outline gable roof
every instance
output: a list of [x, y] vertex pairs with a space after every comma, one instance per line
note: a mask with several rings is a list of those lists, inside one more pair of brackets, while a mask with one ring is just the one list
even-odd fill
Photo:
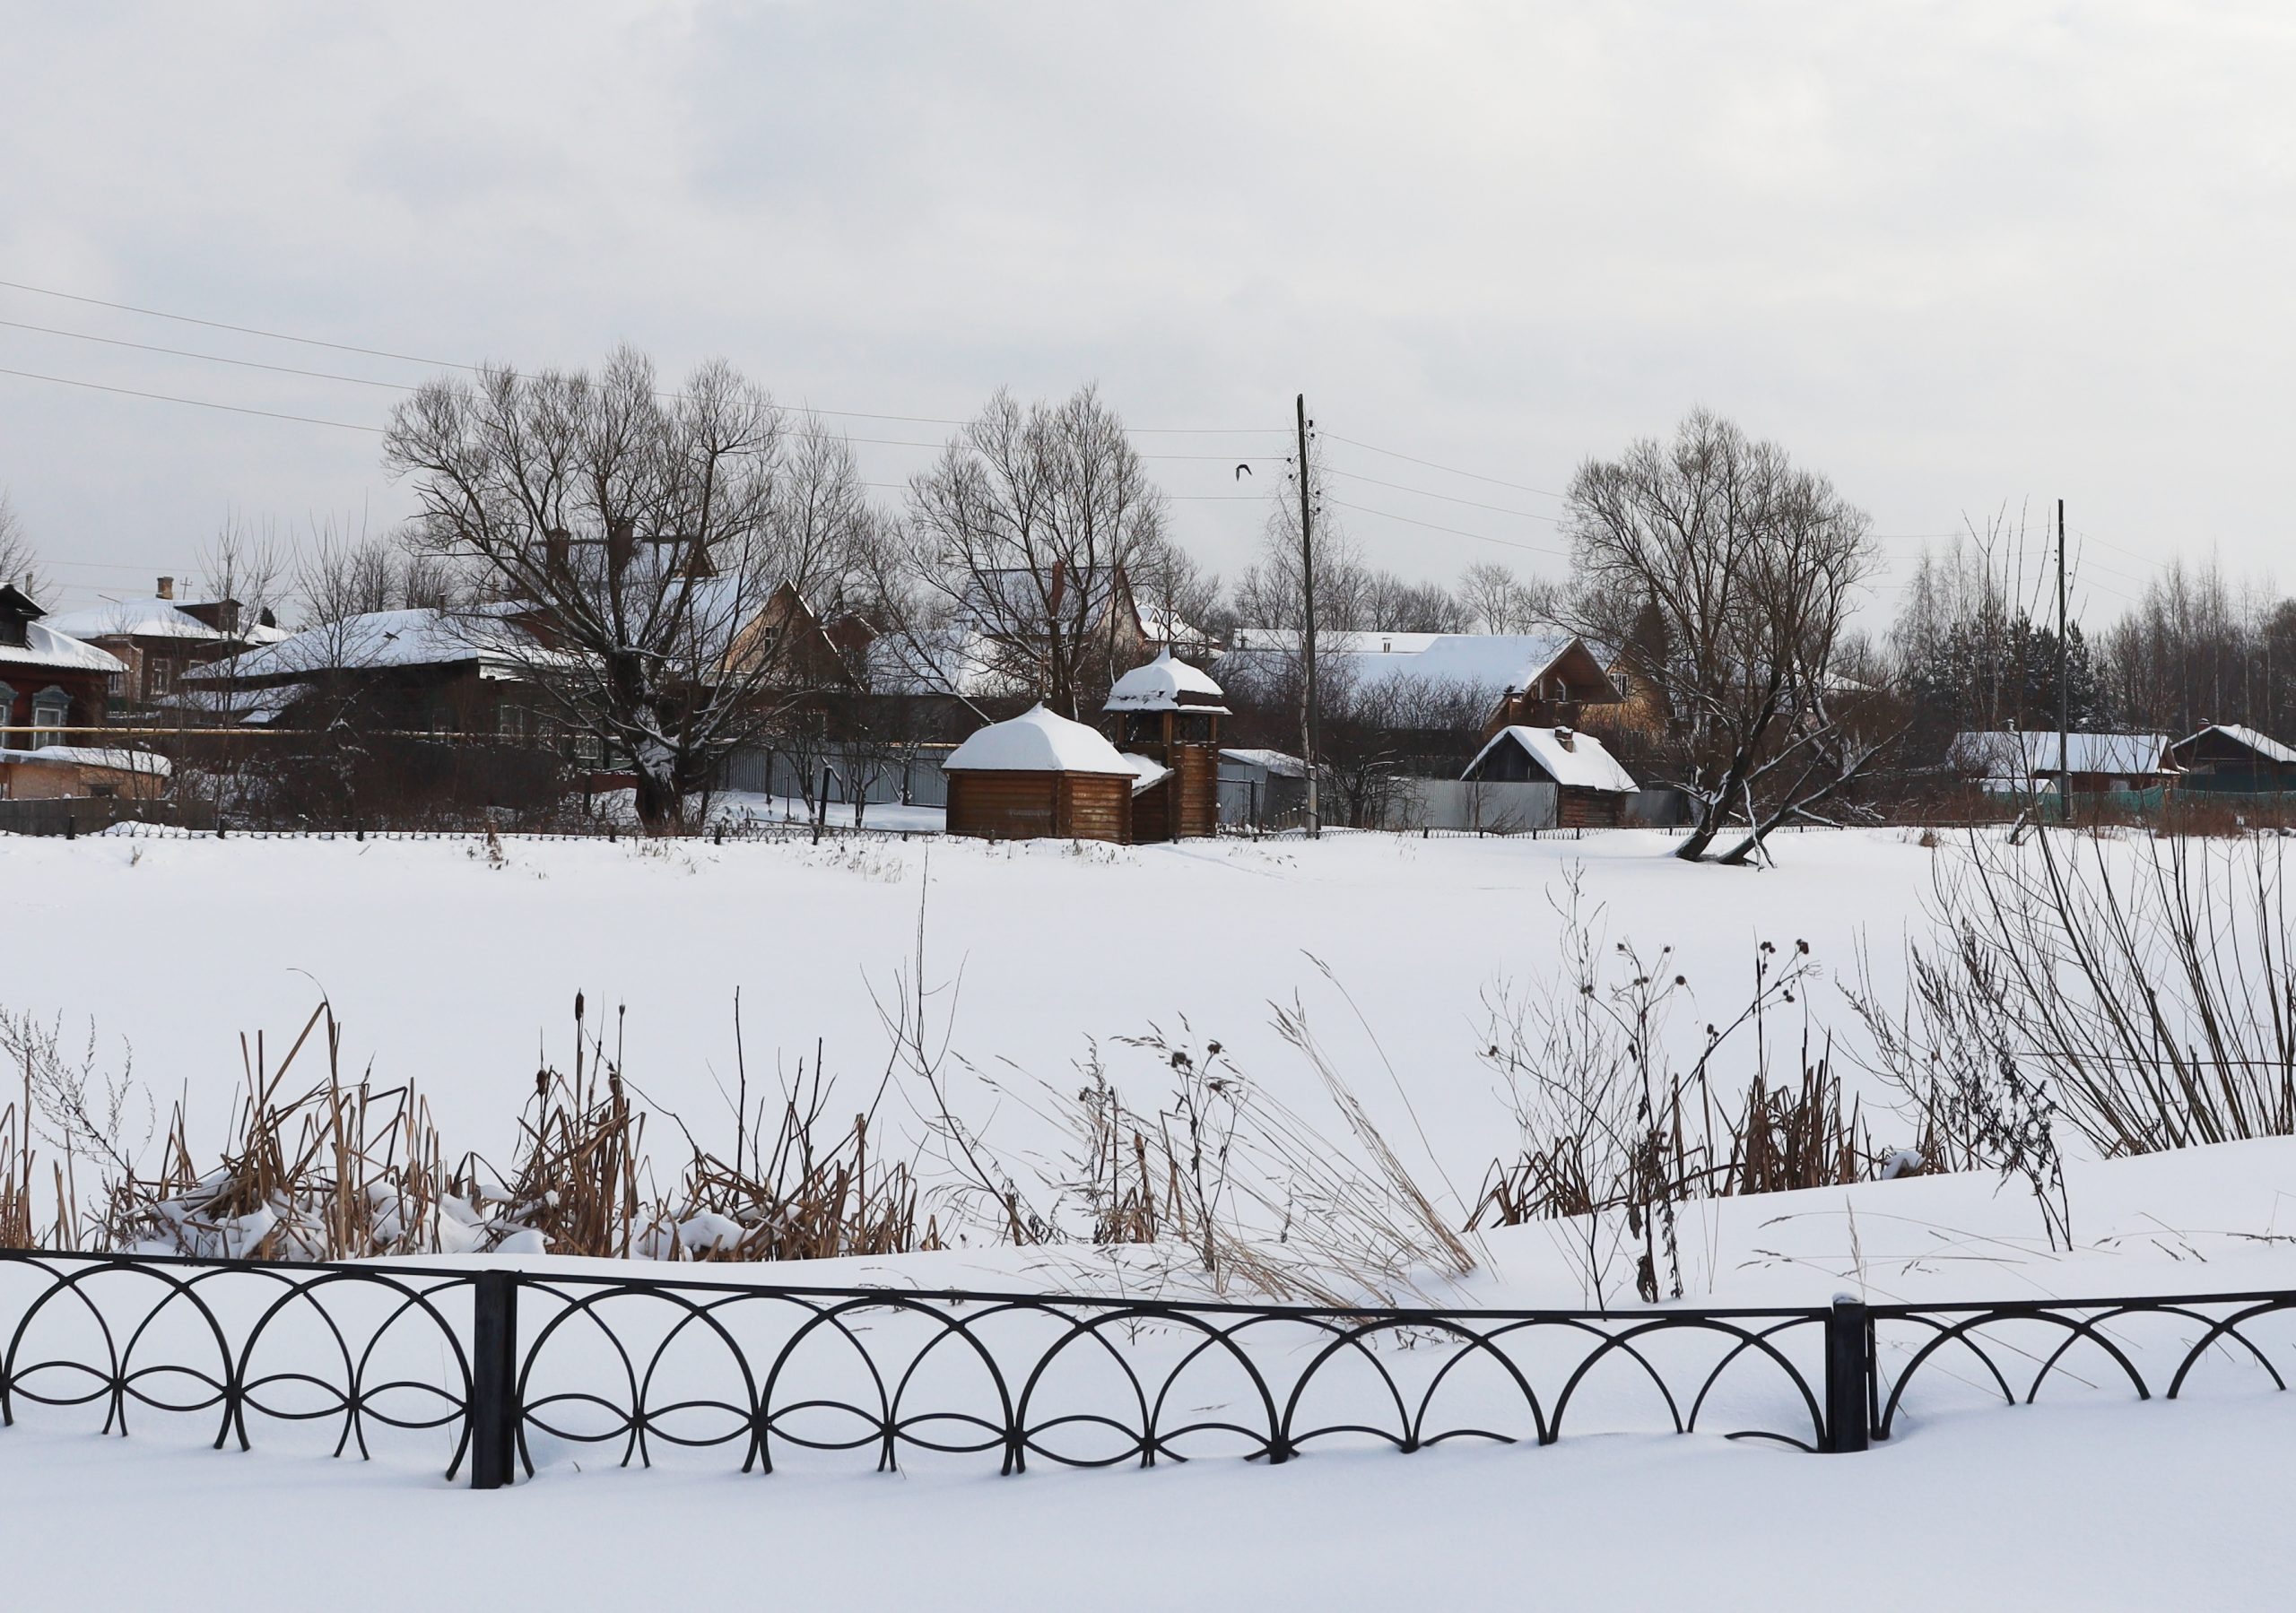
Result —
[[104, 637], [134, 637], [171, 638], [200, 642], [228, 642], [228, 636], [182, 610], [175, 602], [158, 598], [117, 600], [45, 619], [48, 627], [83, 639]]
[[2211, 734], [2221, 734], [2263, 759], [2283, 764], [2296, 764], [2296, 750], [2246, 725], [2219, 724], [2207, 726], [2171, 746], [2171, 751], [2180, 751]]
[[429, 607], [366, 613], [296, 633], [281, 641], [186, 672], [181, 681], [189, 684], [229, 684], [305, 678], [331, 672], [478, 663], [483, 670], [516, 668], [550, 658], [552, 653], [528, 639], [514, 626], [492, 614], [458, 615]]
[[2059, 734], [2054, 730], [1970, 732], [1956, 734], [1948, 752], [1949, 765], [2000, 777], [2061, 773], [2150, 776], [2176, 771], [2165, 733], [2074, 733], [2064, 736], [2069, 767], [2059, 762]]
[[1461, 776], [1473, 780], [1492, 751], [1503, 744], [1516, 744], [1559, 785], [1617, 793], [1632, 793], [1640, 788], [1633, 777], [1607, 750], [1598, 738], [1579, 731], [1569, 731], [1569, 743], [1556, 727], [1518, 725], [1504, 727], [1476, 754]]
[[[1358, 689], [1403, 678], [1466, 688], [1492, 698], [1525, 693], [1549, 678], [1572, 674], [1580, 683], [1599, 685], [1598, 704], [1623, 698], [1599, 656], [1578, 636], [1565, 633], [1510, 635], [1348, 631], [1317, 634], [1318, 663], [1344, 671]], [[1294, 629], [1249, 628], [1238, 629], [1230, 655], [1297, 655], [1302, 635]]]
[[40, 670], [93, 672], [108, 674], [126, 672], [126, 664], [104, 650], [48, 627], [43, 620], [25, 621], [26, 644], [22, 646], [0, 644], [0, 677], [4, 677], [9, 667]]

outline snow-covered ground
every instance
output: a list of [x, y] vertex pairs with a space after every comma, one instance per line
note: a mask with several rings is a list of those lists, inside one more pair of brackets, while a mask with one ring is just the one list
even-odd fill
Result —
[[[1821, 964], [1853, 973], [1861, 939], [1887, 969], [1926, 888], [1934, 854], [1898, 834], [1786, 836], [1775, 872], [1687, 867], [1666, 859], [1665, 837], [1627, 831], [1572, 841], [1334, 836], [1320, 844], [1226, 841], [1146, 847], [854, 839], [813, 845], [505, 841], [500, 865], [474, 840], [55, 839], [0, 841], [0, 870], [13, 916], [0, 971], [0, 1000], [131, 1045], [140, 1081], [218, 1116], [240, 1084], [240, 1034], [291, 1037], [323, 988], [346, 1026], [345, 1061], [422, 1087], [450, 1138], [500, 1149], [540, 1057], [568, 1058], [572, 998], [627, 1011], [618, 1028], [631, 1080], [702, 1131], [734, 1071], [735, 992], [752, 1076], [824, 1049], [857, 1105], [883, 1067], [888, 1042], [877, 1011], [924, 938], [928, 982], [961, 984], [932, 1000], [957, 1054], [1022, 1088], [1066, 1083], [1096, 1040], [1121, 1087], [1159, 1094], [1167, 1071], [1119, 1040], [1161, 1028], [1223, 1043], [1239, 1069], [1306, 1112], [1323, 1105], [1314, 1076], [1272, 1028], [1273, 1005], [1295, 999], [1384, 1129], [1426, 1143], [1462, 1194], [1471, 1194], [1512, 1125], [1481, 1052], [1490, 1044], [1486, 994], [1551, 975], [1566, 879], [1576, 870], [1609, 932], [1652, 953], [1665, 945], [1698, 997], [1675, 1025], [1687, 1046], [1707, 1016], [1743, 1003], [1758, 942], [1808, 939]], [[1009, 1105], [998, 1122], [1023, 1143], [1027, 1118]], [[1840, 1003], [1820, 992], [1814, 1008], [1846, 1020]]]
[[[138, 1080], [218, 1123], [240, 1080], [239, 1033], [267, 1030], [274, 1059], [323, 986], [346, 1023], [346, 1062], [420, 1085], [457, 1145], [500, 1148], [540, 1057], [565, 1057], [572, 994], [624, 1009], [623, 1057], [638, 1087], [705, 1133], [731, 1076], [736, 990], [753, 1080], [824, 1045], [857, 1105], [885, 1066], [880, 1012], [923, 945], [955, 1050], [1015, 1094], [1068, 1080], [1091, 1045], [1152, 1103], [1170, 1071], [1125, 1039], [1152, 1028], [1225, 1045], [1238, 1066], [1306, 1114], [1326, 1103], [1316, 1077], [1271, 1026], [1272, 1004], [1294, 1000], [1408, 1166], [1456, 1210], [1514, 1132], [1490, 1068], [1486, 995], [1550, 974], [1571, 883], [1607, 932], [1686, 976], [1699, 997], [1670, 1029], [1693, 1045], [1701, 1014], [1742, 1004], [1758, 942], [1805, 941], [1826, 970], [1892, 980], [1940, 853], [1894, 832], [1786, 836], [1770, 872], [1677, 865], [1660, 837], [1628, 832], [1570, 839], [1412, 840], [1378, 837], [1132, 848], [844, 840], [820, 845], [506, 841], [500, 863], [475, 841], [0, 840], [11, 922], [0, 941], [0, 1005], [93, 1023], [105, 1047], [133, 1044]], [[491, 1496], [449, 1488], [430, 1465], [326, 1463], [290, 1450], [219, 1455], [155, 1431], [107, 1442], [48, 1412], [0, 1433], [0, 1571], [22, 1606], [274, 1607], [404, 1603], [406, 1542], [422, 1541], [421, 1583], [578, 1608], [746, 1597], [855, 1606], [1515, 1606], [1529, 1596], [1580, 1607], [2276, 1607], [2296, 1556], [2281, 1524], [2296, 1404], [2229, 1348], [2183, 1401], [2137, 1403], [2105, 1373], [2083, 1373], [2014, 1412], [1941, 1393], [1886, 1446], [1857, 1457], [1813, 1457], [1701, 1436], [1569, 1435], [1555, 1447], [1319, 1453], [1278, 1470], [1218, 1460], [1147, 1471], [727, 1477], [697, 1468], [623, 1474], [569, 1449], [546, 1453], [536, 1481]], [[1725, 1304], [1816, 1304], [1847, 1289], [1880, 1303], [2296, 1288], [2296, 1141], [2273, 1140], [2070, 1169], [2074, 1249], [2051, 1249], [2022, 1190], [1980, 1177], [1924, 1178], [1688, 1206], [1680, 1231], [1691, 1296]], [[1117, 1273], [1098, 1255], [991, 1247], [761, 1270], [786, 1281], [1005, 1288], [1107, 1284]], [[1566, 1229], [1535, 1225], [1488, 1235], [1479, 1271], [1439, 1296], [1455, 1305], [1585, 1304], [1587, 1279]], [[1024, 1152], [1034, 1117], [980, 1086], [981, 1117]], [[1800, 1002], [1822, 1026], [1850, 1023], [1834, 984], [1816, 981]], [[2296, 1329], [2259, 1339], [2284, 1375], [2296, 1373]]]
[[376, 1467], [0, 1429], [0, 1578], [13, 1608], [263, 1613], [453, 1604], [623, 1611], [656, 1606], [877, 1609], [2267, 1609], [2285, 1607], [2296, 1552], [2287, 1531], [2287, 1453], [2296, 1436], [2296, 1405], [2239, 1403], [1976, 1412], [1864, 1456], [1818, 1457], [1715, 1441], [1642, 1435], [1421, 1454], [1345, 1453], [1272, 1468], [1238, 1463], [978, 1478], [859, 1475], [819, 1482], [591, 1469], [481, 1495]]

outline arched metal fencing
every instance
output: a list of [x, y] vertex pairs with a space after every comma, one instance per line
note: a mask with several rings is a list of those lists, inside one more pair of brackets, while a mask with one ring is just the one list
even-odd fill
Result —
[[2281, 1389], [2296, 1354], [2296, 1292], [1984, 1305], [1653, 1309], [1638, 1311], [1344, 1309], [1068, 1295], [787, 1287], [692, 1276], [386, 1265], [321, 1265], [0, 1252], [0, 1422], [62, 1420], [117, 1435], [173, 1426], [221, 1446], [278, 1446], [428, 1463], [485, 1488], [590, 1452], [631, 1465], [700, 1461], [757, 1474], [858, 1464], [877, 1469], [1141, 1465], [1226, 1455], [1280, 1463], [1323, 1449], [1370, 1445], [1411, 1452], [1459, 1440], [1548, 1444], [1577, 1432], [1703, 1432], [1820, 1452], [1859, 1451], [1933, 1411], [2078, 1394], [2144, 1398]]

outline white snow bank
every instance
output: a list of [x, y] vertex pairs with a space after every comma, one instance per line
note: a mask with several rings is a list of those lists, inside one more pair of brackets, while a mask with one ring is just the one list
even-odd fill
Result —
[[129, 748], [113, 748], [59, 745], [44, 747], [35, 750], [0, 748], [0, 762], [76, 766], [162, 776], [171, 775], [172, 762], [158, 754]]

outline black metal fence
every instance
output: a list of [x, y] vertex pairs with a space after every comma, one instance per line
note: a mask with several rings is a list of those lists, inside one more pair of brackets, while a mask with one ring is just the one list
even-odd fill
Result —
[[586, 1448], [640, 1466], [697, 1452], [753, 1472], [858, 1458], [883, 1470], [942, 1461], [1097, 1467], [1229, 1454], [1282, 1463], [1314, 1448], [1369, 1444], [1409, 1452], [1458, 1439], [1552, 1444], [1567, 1431], [1709, 1431], [1819, 1452], [1859, 1451], [1930, 1409], [2074, 1392], [2177, 1399], [2199, 1386], [2284, 1389], [2282, 1362], [2296, 1350], [2296, 1292], [1984, 1305], [1665, 1309], [1640, 1311], [1335, 1309], [1140, 1298], [771, 1286], [681, 1277], [0, 1253], [0, 1424], [36, 1410], [124, 1434], [165, 1418], [223, 1444], [302, 1444], [362, 1458], [410, 1449], [485, 1488]]

